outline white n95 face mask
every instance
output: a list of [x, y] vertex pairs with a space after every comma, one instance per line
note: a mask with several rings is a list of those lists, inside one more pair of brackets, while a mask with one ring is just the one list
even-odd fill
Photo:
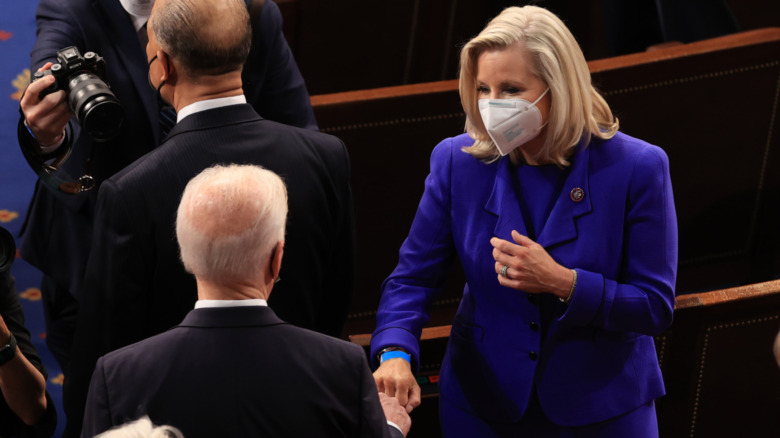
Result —
[[536, 105], [549, 90], [549, 86], [533, 103], [523, 99], [479, 99], [478, 104], [483, 122], [488, 133], [502, 156], [507, 155], [515, 149], [537, 136], [543, 127], [542, 115]]

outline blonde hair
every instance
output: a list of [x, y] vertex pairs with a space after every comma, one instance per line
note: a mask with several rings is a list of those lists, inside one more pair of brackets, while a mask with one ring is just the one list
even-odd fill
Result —
[[204, 170], [187, 184], [177, 212], [176, 233], [185, 270], [199, 278], [217, 283], [254, 278], [267, 262], [278, 243], [283, 241], [288, 210], [286, 189], [281, 179], [274, 173], [259, 166], [234, 164], [226, 166], [218, 165]]
[[[473, 145], [462, 150], [480, 159], [490, 162], [497, 160], [500, 154], [487, 132], [479, 112], [476, 80], [478, 59], [485, 51], [502, 50], [516, 44], [523, 46], [532, 59], [531, 72], [549, 86], [551, 98], [546, 140], [537, 158], [545, 162], [553, 162], [560, 166], [569, 166], [568, 159], [581, 139], [589, 141], [592, 136], [607, 140], [615, 135], [619, 127], [618, 120], [613, 115], [607, 103], [592, 85], [587, 63], [579, 46], [571, 33], [559, 18], [545, 9], [533, 6], [507, 8], [490, 22], [484, 30], [465, 45], [461, 51], [459, 87], [462, 105], [467, 116], [466, 130], [475, 141]], [[515, 161], [521, 158], [520, 149], [511, 152]]]

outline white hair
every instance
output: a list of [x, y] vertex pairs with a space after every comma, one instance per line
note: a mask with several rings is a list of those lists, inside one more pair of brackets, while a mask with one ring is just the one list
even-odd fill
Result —
[[[550, 87], [551, 101], [546, 140], [538, 158], [564, 166], [569, 164], [567, 159], [580, 141], [594, 136], [605, 139], [611, 138], [617, 132], [619, 125], [606, 102], [592, 85], [587, 63], [579, 46], [571, 33], [561, 20], [546, 9], [534, 6], [508, 7], [490, 22], [484, 30], [465, 45], [461, 51], [459, 87], [462, 105], [467, 116], [466, 130], [475, 141], [474, 145], [463, 150], [480, 159], [493, 161], [499, 158], [500, 154], [487, 133], [479, 111], [476, 80], [478, 58], [486, 51], [501, 50], [517, 44], [526, 49], [532, 60], [531, 72]], [[522, 157], [518, 149], [512, 152], [516, 158]]]
[[174, 427], [165, 425], [163, 426], [154, 426], [147, 415], [135, 421], [130, 422], [97, 435], [95, 438], [184, 438], [183, 433]]
[[225, 166], [219, 165], [204, 170], [187, 184], [177, 213], [176, 232], [185, 269], [199, 278], [217, 283], [233, 280], [243, 280], [256, 277], [259, 271], [268, 261], [276, 245], [284, 239], [287, 211], [287, 194], [283, 181], [274, 173], [259, 166], [234, 164]]

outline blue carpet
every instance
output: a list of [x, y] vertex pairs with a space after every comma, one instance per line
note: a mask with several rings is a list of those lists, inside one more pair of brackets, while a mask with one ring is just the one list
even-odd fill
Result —
[[[26, 163], [19, 149], [16, 137], [16, 127], [19, 115], [18, 108], [20, 95], [29, 80], [29, 55], [35, 40], [35, 12], [37, 1], [23, 0], [4, 2], [0, 16], [0, 85], [0, 151], [0, 225], [8, 230], [18, 238], [35, 182], [36, 176]], [[64, 413], [62, 409], [62, 375], [58, 364], [45, 345], [45, 328], [42, 304], [40, 300], [40, 272], [20, 259], [18, 255], [12, 270], [20, 300], [25, 311], [26, 325], [32, 334], [33, 341], [49, 374], [47, 388], [57, 407], [59, 421], [55, 436], [61, 436], [64, 426]]]

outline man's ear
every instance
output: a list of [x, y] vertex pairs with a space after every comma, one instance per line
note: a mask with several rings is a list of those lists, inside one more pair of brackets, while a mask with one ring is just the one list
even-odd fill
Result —
[[277, 244], [271, 255], [271, 272], [274, 279], [278, 279], [281, 267], [283, 255], [284, 241], [277, 242]]
[[162, 76], [162, 80], [170, 84], [175, 73], [176, 70], [174, 64], [168, 54], [161, 49], [158, 49], [156, 54], [159, 61], [163, 70]]

